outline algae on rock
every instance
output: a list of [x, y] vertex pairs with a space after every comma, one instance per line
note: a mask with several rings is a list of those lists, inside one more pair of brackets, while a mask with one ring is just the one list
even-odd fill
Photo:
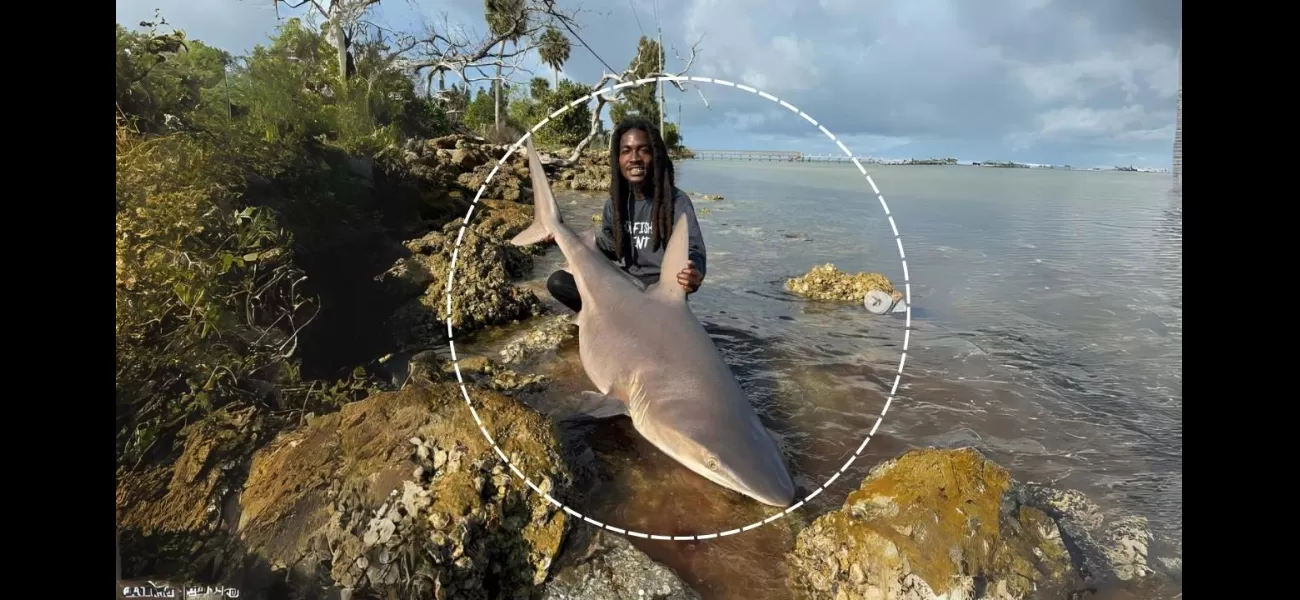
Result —
[[1100, 511], [1079, 494], [1015, 481], [1007, 470], [989, 461], [975, 449], [918, 449], [875, 467], [839, 510], [823, 515], [801, 533], [791, 554], [793, 591], [818, 597], [925, 600], [948, 597], [1013, 599], [1063, 597], [1118, 580], [1138, 579], [1152, 572], [1143, 566], [1150, 535], [1142, 518], [1126, 517], [1103, 529]]
[[1070, 584], [1071, 561], [1053, 521], [1034, 508], [1003, 503], [1012, 484], [1010, 474], [971, 449], [953, 451], [929, 449], [911, 452], [878, 466], [847, 499], [842, 509], [822, 516], [800, 534], [791, 556], [796, 588], [826, 597], [932, 599], [943, 595], [971, 597], [977, 580], [984, 581], [986, 590], [999, 592], [1001, 598], [1022, 598], [1035, 589]]
[[[267, 562], [292, 571], [299, 582], [322, 577], [354, 592], [352, 598], [381, 596], [461, 598], [511, 597], [545, 581], [570, 525], [567, 515], [525, 485], [502, 461], [480, 432], [455, 382], [412, 385], [399, 392], [385, 393], [345, 406], [341, 412], [312, 419], [303, 429], [280, 435], [255, 455], [241, 499], [244, 508], [236, 531], [250, 550]], [[543, 490], [564, 501], [572, 501], [569, 491], [582, 475], [553, 433], [553, 425], [535, 412], [497, 393], [477, 389], [474, 398], [483, 426], [515, 466]]]
[[851, 275], [839, 270], [835, 265], [829, 263], [814, 267], [806, 274], [800, 277], [788, 279], [785, 283], [785, 289], [793, 293], [816, 300], [851, 302], [861, 302], [867, 293], [873, 290], [883, 291], [899, 299], [901, 295], [884, 275], [879, 273], [859, 273]]

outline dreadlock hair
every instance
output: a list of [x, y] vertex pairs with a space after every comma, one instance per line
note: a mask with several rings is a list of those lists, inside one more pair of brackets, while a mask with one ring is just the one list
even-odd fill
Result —
[[665, 246], [672, 229], [675, 182], [673, 165], [668, 156], [666, 145], [659, 131], [649, 120], [639, 116], [630, 116], [621, 121], [613, 131], [610, 144], [610, 157], [611, 175], [610, 196], [614, 219], [613, 232], [616, 257], [621, 261], [630, 250], [624, 223], [625, 215], [630, 214], [632, 209], [632, 185], [623, 177], [619, 163], [619, 149], [623, 135], [629, 131], [636, 130], [644, 132], [650, 140], [654, 154], [651, 176], [645, 180], [646, 195], [653, 199], [652, 216], [652, 232], [651, 248], [656, 249]]

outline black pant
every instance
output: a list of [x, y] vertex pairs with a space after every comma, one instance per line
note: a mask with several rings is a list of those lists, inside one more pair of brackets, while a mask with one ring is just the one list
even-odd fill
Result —
[[[556, 299], [575, 312], [581, 312], [582, 301], [573, 276], [565, 270], [556, 270], [548, 279], [546, 283], [549, 293]], [[642, 278], [643, 285], [652, 285], [658, 281], [658, 276]]]
[[548, 279], [546, 283], [549, 293], [557, 300], [575, 312], [580, 312], [582, 304], [575, 280], [571, 274], [563, 270], [556, 270]]

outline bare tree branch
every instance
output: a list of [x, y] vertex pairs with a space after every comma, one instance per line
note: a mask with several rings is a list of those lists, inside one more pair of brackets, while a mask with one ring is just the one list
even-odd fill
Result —
[[[418, 45], [418, 57], [402, 60], [401, 65], [417, 75], [435, 76], [443, 74], [453, 74], [466, 83], [498, 79], [495, 75], [488, 77], [476, 77], [470, 73], [503, 66], [502, 82], [511, 80], [504, 72], [508, 68], [513, 72], [532, 72], [521, 67], [524, 57], [538, 47], [542, 33], [558, 24], [573, 27], [576, 23], [576, 12], [563, 12], [555, 6], [553, 0], [530, 0], [516, 23], [519, 28], [507, 27], [508, 32], [496, 36], [489, 31], [473, 41], [463, 31], [446, 24], [439, 29], [431, 28], [427, 35]], [[502, 42], [513, 38], [520, 28], [523, 32], [514, 48], [503, 53], [497, 52]]]
[[[594, 96], [598, 105], [592, 113], [591, 128], [588, 135], [578, 144], [570, 155], [564, 162], [570, 164], [577, 160], [603, 128], [601, 117], [606, 104], [614, 104], [623, 101], [623, 91], [634, 86], [635, 81], [657, 77], [678, 78], [684, 77], [696, 60], [701, 39], [692, 44], [689, 58], [684, 60], [685, 64], [683, 68], [675, 73], [664, 71], [652, 72], [644, 76], [636, 75], [641, 63], [639, 55], [627, 69], [617, 74], [605, 72], [597, 83], [589, 89], [593, 93], [606, 90], [606, 86], [613, 83], [613, 87]], [[680, 91], [685, 91], [684, 82], [671, 78], [669, 82]], [[677, 58], [683, 60], [678, 53]], [[704, 98], [701, 90], [700, 95]]]

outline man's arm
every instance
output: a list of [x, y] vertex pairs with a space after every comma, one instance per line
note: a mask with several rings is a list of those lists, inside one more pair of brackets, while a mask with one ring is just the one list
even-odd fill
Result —
[[606, 200], [603, 210], [601, 226], [598, 230], [596, 238], [596, 246], [609, 260], [613, 261], [617, 260], [613, 235], [613, 211], [612, 200]]
[[688, 255], [703, 280], [707, 273], [706, 268], [707, 253], [701, 228], [697, 219], [694, 207], [688, 195], [684, 192], [677, 190], [675, 201], [675, 214], [686, 214], [689, 227], [689, 250]]

